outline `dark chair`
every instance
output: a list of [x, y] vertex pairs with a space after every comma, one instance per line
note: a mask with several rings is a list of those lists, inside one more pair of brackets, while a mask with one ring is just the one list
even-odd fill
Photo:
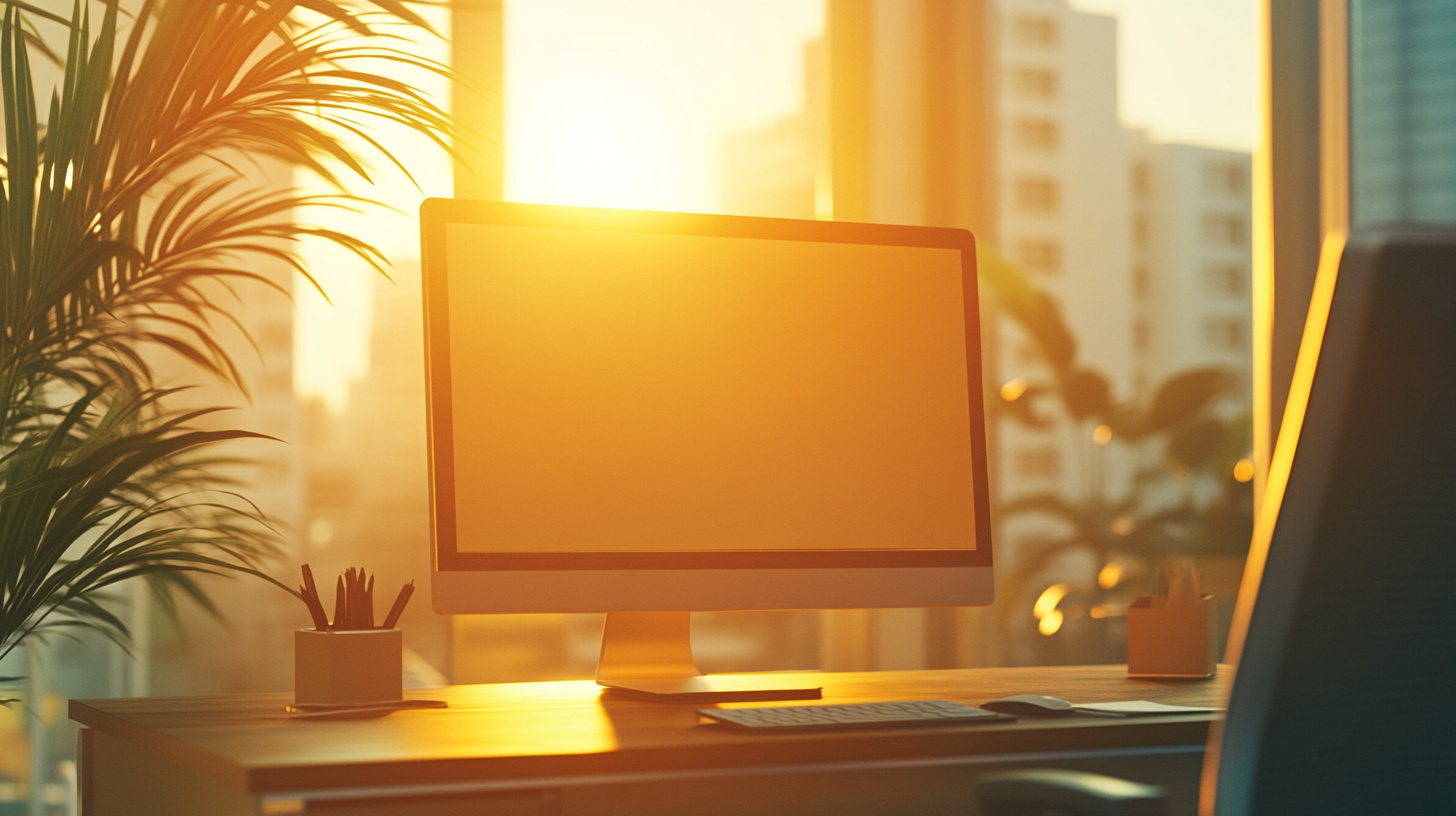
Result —
[[[1381, 230], [1354, 234], [1334, 276], [1322, 269], [1244, 580], [1229, 649], [1239, 666], [1222, 729], [1215, 729], [1206, 758], [1200, 812], [1220, 816], [1282, 814], [1456, 814], [1456, 454], [1456, 231]], [[978, 790], [984, 816], [1163, 813], [1156, 789], [1112, 788], [1093, 774], [1014, 772], [984, 776]]]

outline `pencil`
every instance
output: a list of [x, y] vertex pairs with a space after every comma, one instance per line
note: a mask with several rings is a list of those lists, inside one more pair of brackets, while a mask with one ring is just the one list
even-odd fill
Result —
[[329, 628], [329, 623], [320, 601], [316, 585], [309, 565], [303, 564], [302, 571], [305, 583], [301, 590], [302, 598], [308, 609], [316, 630], [326, 632]]
[[367, 628], [371, 629], [375, 629], [374, 616], [373, 591], [374, 583], [374, 576], [370, 575], [368, 579], [367, 585], [364, 593], [367, 616]]
[[319, 598], [315, 581], [309, 565], [304, 563], [301, 568], [305, 586], [315, 599]]
[[301, 585], [299, 588], [301, 597], [307, 607], [316, 630], [321, 631], [326, 631], [328, 627], [327, 620], [323, 613], [321, 608], [317, 607], [316, 602], [308, 592], [307, 588]]
[[333, 629], [342, 629], [347, 628], [347, 622], [346, 615], [347, 613], [345, 585], [343, 575], [337, 579], [336, 586], [336, 600], [334, 618]]
[[382, 629], [393, 629], [404, 609], [414, 589], [414, 582], [413, 580], [402, 588], [388, 615], [384, 620]]
[[350, 630], [358, 630], [358, 607], [357, 572], [355, 568], [348, 568], [345, 573], [345, 593], [346, 597], [345, 612], [346, 628]]

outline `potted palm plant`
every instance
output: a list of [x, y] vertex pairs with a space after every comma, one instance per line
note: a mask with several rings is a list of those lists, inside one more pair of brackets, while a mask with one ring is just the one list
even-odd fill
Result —
[[[1234, 388], [1234, 373], [1217, 366], [1193, 368], [1172, 374], [1156, 388], [1150, 400], [1116, 400], [1106, 375], [1077, 361], [1077, 343], [1052, 297], [1035, 286], [1023, 270], [994, 252], [983, 248], [979, 268], [993, 303], [1026, 332], [1046, 369], [1042, 382], [1017, 377], [986, 398], [995, 414], [1028, 429], [1040, 430], [1054, 427], [1053, 410], [1079, 428], [1086, 451], [1114, 442], [1134, 465], [1127, 484], [1113, 492], [1102, 478], [1093, 478], [1085, 495], [1072, 497], [1053, 490], [1012, 497], [998, 507], [1001, 521], [1030, 516], [1059, 521], [1062, 533], [1042, 537], [1017, 556], [1016, 568], [1005, 575], [999, 595], [1017, 601], [997, 603], [1003, 631], [1011, 631], [1013, 615], [1025, 623], [1034, 616], [1042, 634], [1056, 634], [1063, 619], [1060, 603], [1091, 613], [1081, 625], [1105, 625], [1120, 619], [1135, 591], [1126, 578], [1139, 569], [1148, 583], [1156, 567], [1170, 556], [1236, 557], [1240, 565], [1252, 526], [1252, 486], [1234, 468], [1251, 446], [1251, 420], [1246, 412], [1229, 413], [1224, 403]], [[1096, 582], [1048, 583], [1045, 570], [1073, 550], [1091, 553], [1099, 568]], [[1122, 644], [1074, 638], [1084, 652], [1074, 659], [1089, 663], [1114, 659]], [[1197, 499], [1185, 483], [1198, 478], [1205, 488]]]
[[[241, 572], [273, 581], [264, 570], [275, 541], [265, 516], [217, 476], [218, 444], [259, 434], [203, 427], [214, 407], [177, 410], [176, 389], [162, 388], [154, 367], [159, 355], [180, 355], [200, 379], [214, 378], [247, 391], [216, 327], [232, 322], [233, 287], [271, 285], [254, 270], [260, 261], [285, 262], [312, 280], [298, 252], [299, 240], [312, 237], [340, 245], [383, 271], [384, 258], [365, 239], [304, 224], [299, 214], [314, 208], [365, 206], [361, 198], [268, 188], [240, 168], [260, 156], [304, 168], [331, 182], [369, 175], [360, 143], [377, 159], [400, 164], [370, 133], [372, 122], [387, 120], [428, 136], [448, 152], [453, 133], [447, 115], [425, 95], [386, 73], [400, 66], [443, 73], [444, 67], [410, 53], [399, 27], [429, 28], [409, 0], [135, 0], [75, 0], [70, 18], [21, 0], [1, 0], [0, 91], [4, 105], [4, 162], [0, 193], [0, 529], [0, 660], [31, 636], [66, 627], [94, 628], [126, 644], [128, 628], [107, 604], [107, 589], [129, 579], [146, 579], [167, 606], [179, 593], [208, 605], [196, 575]], [[64, 70], [57, 88], [40, 87], [32, 62], [46, 57]], [[44, 46], [56, 31], [68, 37], [62, 54]]]

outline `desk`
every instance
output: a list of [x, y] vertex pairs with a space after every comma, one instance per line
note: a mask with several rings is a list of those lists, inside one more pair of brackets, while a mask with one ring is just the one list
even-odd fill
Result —
[[[290, 694], [71, 701], [69, 715], [81, 725], [81, 795], [86, 816], [325, 813], [335, 816], [495, 814], [794, 814], [969, 813], [974, 776], [988, 770], [1031, 764], [1110, 772], [1169, 786], [1175, 812], [1194, 812], [1197, 778], [1210, 717], [1189, 715], [1134, 719], [1077, 718], [949, 728], [782, 735], [743, 734], [700, 722], [693, 705], [651, 703], [606, 695], [590, 681], [462, 686], [406, 694], [450, 702], [447, 710], [404, 711], [364, 720], [292, 719], [282, 711]], [[885, 700], [944, 699], [973, 704], [1018, 693], [1048, 693], [1081, 703], [1137, 699], [1188, 705], [1216, 705], [1232, 673], [1225, 667], [1210, 681], [1128, 680], [1123, 665], [817, 674], [826, 704]]]

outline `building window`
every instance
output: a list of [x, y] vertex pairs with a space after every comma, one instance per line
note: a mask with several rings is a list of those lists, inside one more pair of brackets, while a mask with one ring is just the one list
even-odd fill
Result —
[[1132, 189], [1136, 197], [1145, 197], [1151, 192], [1151, 170], [1146, 160], [1135, 160], [1132, 165]]
[[1242, 319], [1234, 317], [1210, 317], [1203, 320], [1203, 333], [1205, 346], [1212, 350], [1221, 351], [1240, 351], [1245, 348], [1249, 339], [1249, 330]]
[[1146, 213], [1138, 212], [1133, 216], [1132, 233], [1133, 243], [1136, 248], [1143, 249], [1147, 248], [1151, 242], [1151, 229], [1149, 219]]
[[1147, 319], [1139, 318], [1133, 322], [1133, 344], [1135, 352], [1142, 354], [1147, 353], [1151, 347], [1151, 329]]
[[1014, 459], [1015, 475], [1020, 478], [1037, 479], [1057, 479], [1061, 473], [1061, 451], [1057, 448], [1052, 446], [1023, 447], [1017, 450]]
[[1210, 295], [1240, 297], [1246, 294], [1246, 275], [1243, 266], [1239, 264], [1210, 264], [1204, 268], [1204, 291]]
[[1059, 94], [1060, 85], [1059, 76], [1056, 71], [1047, 68], [1019, 67], [1012, 72], [1012, 87], [1015, 92], [1026, 97], [1036, 99], [1055, 99]]
[[1152, 289], [1151, 272], [1146, 264], [1137, 264], [1133, 266], [1132, 284], [1134, 296], [1139, 299], [1145, 299], [1150, 297]]
[[1247, 191], [1250, 171], [1240, 162], [1210, 162], [1203, 167], [1205, 188], [1208, 192], [1214, 194], [1241, 194]]
[[1058, 183], [1055, 179], [1038, 177], [1026, 177], [1015, 180], [1013, 190], [1013, 199], [1017, 207], [1023, 212], [1043, 215], [1056, 213], [1060, 207], [1060, 191]]
[[1022, 118], [1013, 122], [1013, 142], [1020, 149], [1028, 152], [1045, 153], [1057, 151], [1060, 146], [1060, 127], [1056, 121], [1042, 118]]
[[1059, 30], [1058, 23], [1054, 18], [1040, 15], [1020, 15], [1013, 20], [1013, 33], [1015, 41], [1020, 45], [1038, 48], [1054, 48], [1059, 42]]
[[1030, 271], [1046, 275], [1056, 275], [1062, 271], [1062, 253], [1061, 246], [1057, 241], [1045, 239], [1022, 239], [1015, 243], [1015, 255], [1018, 261]]
[[1208, 213], [1203, 216], [1204, 239], [1207, 244], [1213, 246], [1219, 246], [1242, 247], [1247, 241], [1247, 232], [1244, 218], [1236, 214], [1230, 214]]

